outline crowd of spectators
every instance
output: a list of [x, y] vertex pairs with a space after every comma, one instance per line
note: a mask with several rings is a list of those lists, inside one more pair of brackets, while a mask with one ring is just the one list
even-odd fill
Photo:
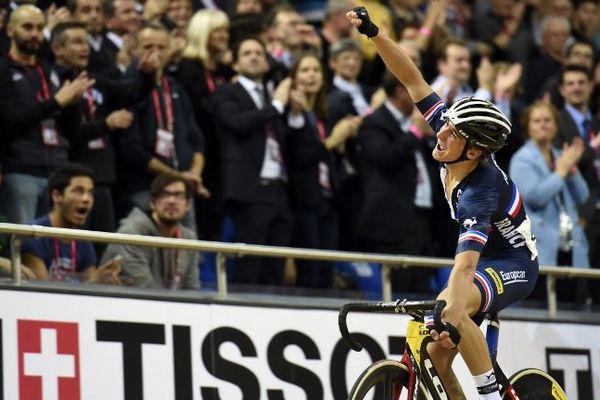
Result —
[[[12, 0], [0, 12], [0, 117], [1, 151], [0, 213], [10, 222], [212, 240], [325, 249], [452, 257], [458, 237], [431, 152], [436, 145], [435, 135], [415, 109], [404, 87], [388, 73], [368, 40], [355, 34], [344, 14], [356, 5], [365, 5], [378, 26], [398, 40], [446, 104], [469, 95], [494, 102], [513, 121], [513, 133], [495, 161], [516, 181], [539, 241], [541, 265], [600, 266], [600, 199], [598, 189], [600, 170], [600, 8], [596, 1], [540, 0], [335, 0], [285, 3], [280, 0], [94, 0], [41, 1]], [[149, 287], [198, 288], [198, 260], [194, 255], [121, 246], [78, 245], [50, 241], [42, 246], [31, 242], [22, 248], [29, 278], [62, 278], [65, 266], [83, 281], [130, 284]], [[282, 260], [245, 257], [238, 259], [231, 277], [236, 284], [289, 284], [289, 266]], [[302, 287], [327, 288], [342, 284], [327, 263], [298, 261], [292, 283]], [[401, 269], [392, 274], [394, 290], [429, 292], [432, 272], [419, 269]], [[600, 287], [579, 285], [577, 301], [600, 300]]]

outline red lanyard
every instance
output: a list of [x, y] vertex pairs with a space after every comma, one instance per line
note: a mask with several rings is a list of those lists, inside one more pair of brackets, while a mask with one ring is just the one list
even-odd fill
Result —
[[214, 79], [212, 75], [208, 69], [205, 69], [205, 78], [208, 90], [211, 95], [216, 89], [216, 84]]
[[156, 117], [159, 128], [165, 129], [169, 132], [173, 133], [173, 110], [171, 93], [169, 84], [167, 78], [162, 78], [163, 94], [164, 104], [165, 102], [166, 120], [163, 124], [163, 115], [161, 106], [159, 98], [159, 93], [157, 88], [153, 89], [152, 93], [155, 112]]
[[40, 82], [42, 89], [40, 94], [39, 90], [36, 94], [36, 97], [38, 101], [38, 102], [50, 100], [50, 92], [48, 84], [46, 80], [45, 74], [43, 70], [40, 65], [41, 64], [36, 64], [35, 67], [38, 75], [39, 75]]
[[87, 98], [87, 103], [89, 115], [90, 120], [94, 120], [96, 108], [94, 101], [92, 88], [90, 88], [86, 90]]
[[317, 119], [317, 122], [316, 122], [318, 134], [321, 141], [325, 141], [327, 137], [327, 134], [323, 123], [321, 119]]
[[[40, 64], [36, 63], [33, 67], [35, 70], [39, 78], [41, 87], [41, 91], [36, 91], [36, 99], [38, 102], [50, 100], [51, 96], [50, 90], [46, 78], [45, 74]], [[23, 65], [26, 73], [29, 76], [31, 81], [33, 81], [32, 70], [32, 66], [22, 64], [17, 61], [11, 56], [9, 54], [9, 57], [12, 61], [17, 63]]]
[[[55, 266], [57, 274], [60, 274], [60, 268], [62, 267], [62, 263], [60, 255], [59, 244], [57, 239], [53, 239], [54, 250], [55, 256], [55, 262], [56, 262]], [[70, 243], [71, 249], [71, 264], [69, 268], [70, 272], [76, 272], [76, 262], [77, 252], [76, 241], [72, 240]]]

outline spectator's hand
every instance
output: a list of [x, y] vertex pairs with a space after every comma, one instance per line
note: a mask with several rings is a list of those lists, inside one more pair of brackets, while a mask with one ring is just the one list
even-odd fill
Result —
[[494, 71], [493, 66], [488, 57], [483, 57], [480, 62], [479, 66], [476, 72], [477, 74], [479, 88], [485, 89], [491, 92], [493, 90], [494, 78]]
[[562, 177], [566, 177], [573, 169], [579, 161], [585, 149], [582, 137], [575, 137], [571, 144], [563, 143], [563, 151], [560, 156], [556, 159], [555, 164], [555, 172]]
[[152, 21], [157, 20], [166, 13], [168, 8], [169, 2], [168, 0], [146, 0], [144, 6], [143, 17], [144, 21]]
[[360, 33], [365, 35], [370, 38], [376, 36], [379, 32], [379, 28], [372, 22], [368, 13], [365, 7], [357, 7], [350, 11], [346, 14], [348, 19], [353, 26], [357, 28]]
[[118, 52], [116, 56], [116, 61], [117, 65], [126, 68], [130, 65], [136, 46], [136, 41], [134, 36], [130, 34], [126, 34], [123, 38], [123, 46]]
[[145, 73], [150, 74], [154, 74], [161, 69], [161, 61], [160, 56], [158, 52], [153, 50], [151, 50], [143, 53], [140, 58], [138, 64], [138, 69]]
[[447, 0], [431, 0], [425, 14], [422, 26], [431, 29], [435, 25], [443, 26], [445, 23]]
[[32, 280], [36, 280], [37, 279], [37, 275], [31, 269], [24, 265], [21, 265], [21, 275], [22, 279]]
[[47, 14], [47, 20], [46, 27], [50, 32], [60, 23], [67, 22], [71, 20], [71, 15], [69, 11], [66, 7], [62, 7], [58, 8], [54, 2], [48, 7]]
[[313, 49], [319, 50], [322, 46], [321, 39], [315, 29], [313, 25], [305, 23], [299, 26], [298, 31], [303, 43], [309, 47]]
[[95, 80], [88, 77], [87, 72], [83, 71], [72, 81], [66, 80], [56, 93], [54, 98], [60, 107], [62, 108], [68, 105], [78, 102], [84, 92], [95, 84]]
[[339, 143], [337, 144], [342, 144], [348, 139], [357, 135], [360, 126], [362, 122], [362, 117], [358, 116], [347, 116], [339, 121], [332, 130], [331, 136], [335, 138]]
[[289, 100], [292, 82], [291, 77], [286, 77], [288, 78], [283, 79], [276, 88], [273, 94], [273, 100], [276, 100], [280, 102], [285, 106], [287, 105]]
[[382, 105], [383, 105], [387, 98], [387, 94], [383, 88], [380, 88], [374, 92], [371, 98], [370, 106], [373, 111]]
[[513, 63], [507, 70], [498, 72], [496, 79], [494, 83], [494, 97], [499, 98], [512, 97], [515, 88], [521, 78], [522, 74], [522, 65], [519, 63]]
[[302, 86], [299, 86], [295, 89], [290, 90], [290, 94], [289, 99], [291, 113], [295, 115], [299, 114], [308, 109], [307, 98]]
[[492, 57], [494, 54], [494, 48], [489, 44], [485, 42], [481, 41], [475, 41], [475, 45], [476, 53], [481, 57]]
[[195, 173], [191, 171], [182, 171], [181, 176], [191, 184], [193, 188], [196, 195], [202, 198], [209, 198], [211, 195], [210, 191], [203, 185], [203, 180], [200, 176]]
[[125, 109], [121, 109], [112, 112], [106, 117], [105, 121], [109, 129], [110, 130], [123, 129], [127, 129], [132, 124], [134, 117], [133, 113]]
[[122, 260], [122, 256], [118, 255], [104, 264], [98, 267], [96, 271], [97, 283], [107, 284], [120, 286], [121, 282], [119, 276], [121, 270]]

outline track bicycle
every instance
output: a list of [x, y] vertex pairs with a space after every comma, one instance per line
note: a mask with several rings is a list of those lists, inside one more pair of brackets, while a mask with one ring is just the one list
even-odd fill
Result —
[[[433, 341], [424, 322], [426, 313], [433, 311], [434, 328], [440, 332], [444, 330], [441, 320], [441, 313], [447, 302], [440, 300], [410, 301], [405, 300], [390, 302], [364, 303], [348, 303], [339, 310], [338, 323], [343, 340], [352, 350], [361, 351], [363, 346], [355, 340], [349, 332], [346, 320], [350, 311], [404, 314], [411, 316], [407, 329], [405, 350], [401, 360], [384, 359], [375, 362], [366, 368], [356, 380], [349, 394], [348, 400], [362, 400], [374, 389], [374, 400], [398, 400], [403, 390], [407, 391], [407, 398], [413, 400], [448, 400], [449, 396], [446, 391], [427, 351], [427, 344]], [[501, 398], [505, 400], [567, 400], [566, 395], [558, 383], [548, 374], [540, 369], [528, 368], [518, 371], [508, 379], [501, 369], [496, 359], [500, 325], [496, 312], [487, 315], [488, 323], [486, 338], [497, 381], [499, 385]]]

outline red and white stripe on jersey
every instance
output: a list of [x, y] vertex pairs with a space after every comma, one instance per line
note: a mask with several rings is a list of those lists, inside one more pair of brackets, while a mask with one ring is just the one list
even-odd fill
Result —
[[520, 195], [516, 187], [517, 186], [513, 184], [512, 186], [512, 190], [511, 199], [505, 212], [511, 216], [511, 218], [515, 218], [518, 214], [522, 207], [522, 200]]
[[423, 115], [427, 122], [430, 122], [432, 117], [436, 114], [435, 113], [445, 106], [445, 104], [440, 100], [437, 102], [424, 113]]
[[472, 230], [463, 233], [459, 236], [458, 243], [471, 240], [471, 241], [475, 241], [482, 244], [483, 245], [485, 245], [488, 239], [488, 236], [478, 231]]

